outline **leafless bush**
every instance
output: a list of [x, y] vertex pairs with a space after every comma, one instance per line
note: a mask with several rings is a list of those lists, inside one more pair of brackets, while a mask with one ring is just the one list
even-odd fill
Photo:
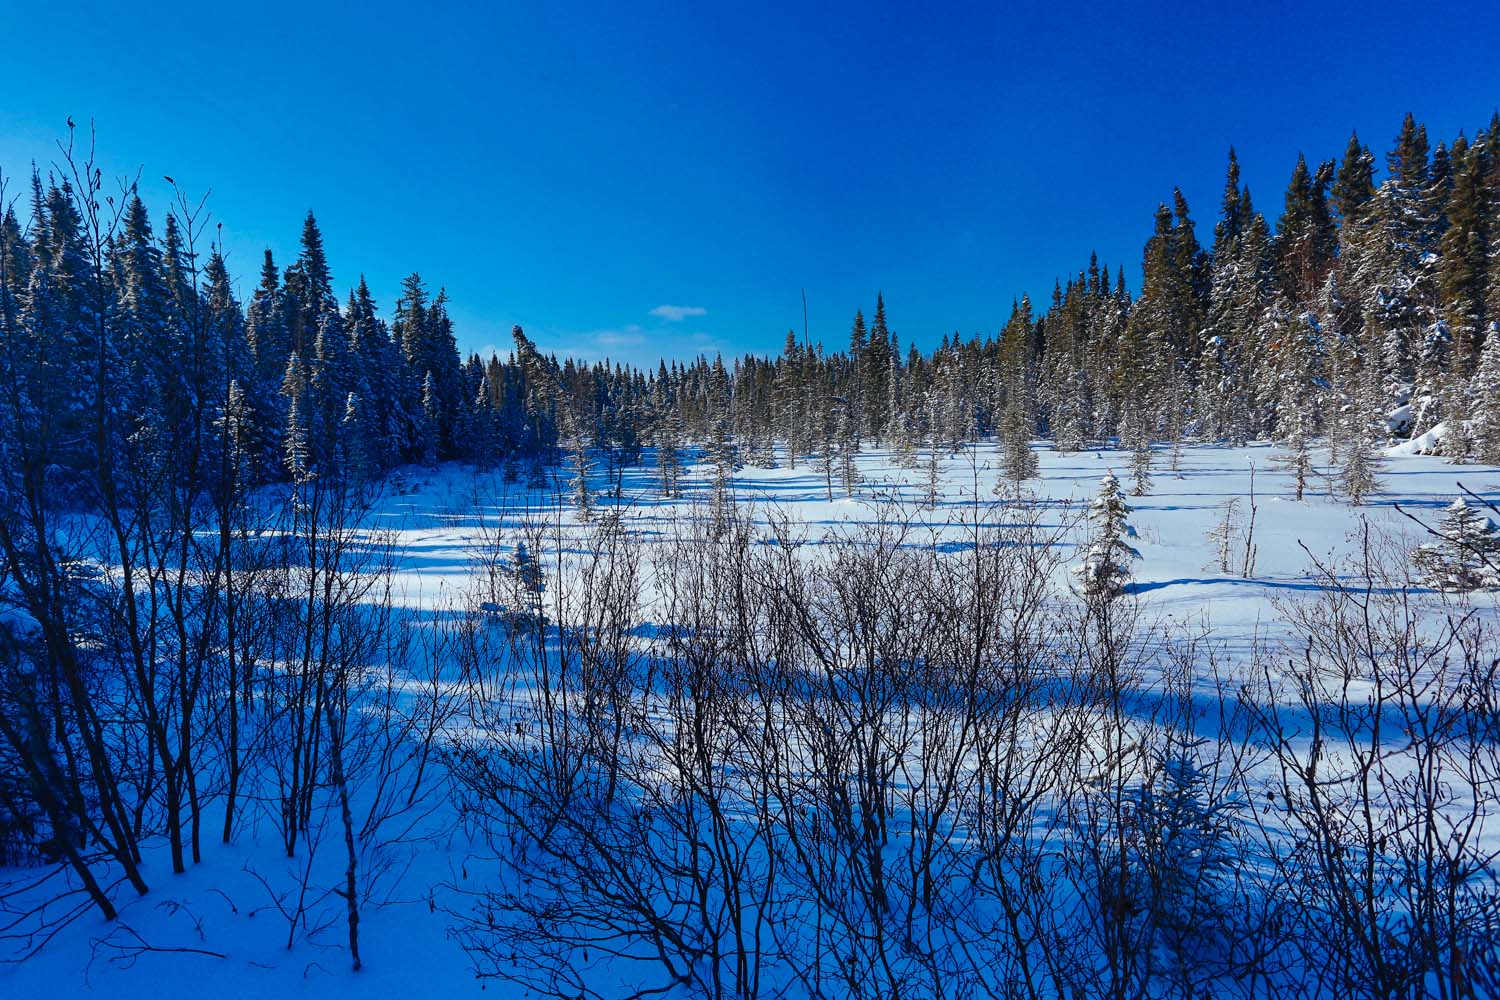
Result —
[[1277, 776], [1261, 808], [1258, 821], [1276, 870], [1275, 891], [1291, 901], [1305, 992], [1398, 997], [1480, 995], [1493, 980], [1497, 894], [1494, 804], [1500, 791], [1500, 746], [1494, 700], [1497, 646], [1492, 623], [1471, 605], [1431, 603], [1417, 594], [1401, 571], [1402, 554], [1366, 532], [1352, 567], [1320, 566], [1320, 597], [1281, 608], [1298, 639], [1262, 665], [1260, 687], [1253, 700], [1259, 730], [1274, 753]]

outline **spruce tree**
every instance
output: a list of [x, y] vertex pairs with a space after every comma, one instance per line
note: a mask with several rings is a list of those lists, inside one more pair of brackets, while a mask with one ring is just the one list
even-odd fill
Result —
[[865, 320], [861, 311], [857, 311], [851, 328], [849, 349], [845, 376], [842, 380], [844, 384], [840, 386], [849, 418], [850, 432], [857, 437], [861, 430], [863, 415], [862, 383], [859, 376], [862, 371], [867, 351], [867, 334]]
[[888, 381], [892, 355], [892, 337], [887, 324], [882, 292], [877, 294], [877, 300], [869, 331], [868, 342], [859, 359], [856, 375], [864, 431], [877, 440], [882, 439], [887, 432], [889, 413]]
[[1439, 242], [1440, 259], [1436, 279], [1437, 292], [1441, 301], [1441, 316], [1454, 341], [1450, 359], [1452, 375], [1467, 378], [1478, 359], [1478, 347], [1481, 341], [1481, 321], [1485, 312], [1485, 282], [1487, 266], [1486, 227], [1498, 224], [1486, 218], [1488, 208], [1483, 185], [1486, 167], [1485, 146], [1481, 143], [1468, 148], [1461, 138], [1454, 146], [1455, 170], [1451, 193], [1444, 208], [1447, 226]]
[[1472, 382], [1471, 397], [1474, 402], [1472, 412], [1472, 436], [1475, 453], [1479, 460], [1492, 465], [1500, 465], [1500, 325], [1491, 324], [1478, 368]]
[[1012, 495], [1019, 499], [1024, 481], [1039, 476], [1039, 461], [1031, 446], [1031, 437], [1034, 431], [1034, 420], [1027, 405], [1027, 396], [1023, 379], [1018, 376], [1008, 391], [1001, 426], [1002, 459], [1005, 475], [1012, 485]]
[[1378, 400], [1381, 398], [1374, 371], [1365, 370], [1360, 377], [1357, 398], [1348, 415], [1350, 430], [1344, 445], [1343, 463], [1340, 476], [1342, 488], [1351, 503], [1357, 506], [1363, 504], [1368, 495], [1379, 490], [1378, 470], [1380, 462], [1378, 451], [1380, 440], [1376, 427], [1377, 421], [1384, 419], [1379, 416]]
[[521, 539], [516, 544], [509, 566], [510, 599], [512, 613], [507, 617], [511, 627], [519, 631], [528, 631], [544, 626], [546, 621], [542, 602], [546, 587], [545, 578], [541, 563], [531, 551], [525, 540]]
[[803, 359], [794, 333], [789, 329], [781, 357], [776, 362], [775, 387], [775, 403], [780, 423], [781, 436], [785, 446], [788, 465], [794, 469], [810, 448], [806, 416], [804, 408]]
[[918, 462], [916, 436], [911, 415], [903, 408], [895, 412], [894, 423], [893, 459], [897, 467], [904, 469], [916, 469]]
[[1337, 234], [1328, 203], [1327, 186], [1332, 177], [1333, 164], [1323, 164], [1315, 172], [1309, 169], [1305, 157], [1300, 154], [1285, 196], [1284, 211], [1276, 227], [1275, 250], [1277, 276], [1281, 291], [1296, 305], [1306, 305], [1315, 297], [1335, 259]]
[[859, 437], [855, 426], [856, 420], [847, 404], [838, 407], [835, 416], [835, 445], [838, 456], [838, 470], [841, 487], [847, 497], [853, 497], [860, 482], [856, 460], [859, 449]]
[[[1197, 356], [1201, 350], [1200, 337], [1205, 318], [1208, 280], [1206, 263], [1195, 237], [1185, 198], [1180, 191], [1174, 192], [1175, 211], [1164, 204], [1158, 207], [1154, 232], [1145, 249], [1142, 292], [1130, 313], [1126, 342], [1117, 359], [1122, 377], [1129, 386], [1121, 392], [1133, 392], [1138, 404], [1144, 407], [1147, 400], [1165, 400], [1170, 370], [1183, 359]], [[1157, 423], [1161, 414], [1141, 415], [1150, 423]]]
[[253, 473], [253, 461], [256, 453], [254, 415], [247, 396], [237, 378], [229, 381], [224, 409], [218, 425], [222, 436], [224, 479], [220, 486], [224, 498], [242, 497], [249, 478]]
[[682, 463], [680, 451], [683, 433], [681, 414], [674, 408], [659, 418], [654, 440], [661, 495], [670, 498], [681, 497], [680, 479]]
[[429, 370], [423, 377], [421, 396], [421, 421], [418, 438], [420, 462], [429, 467], [433, 467], [437, 464], [440, 414], [436, 381]]
[[291, 349], [305, 359], [312, 358], [316, 339], [325, 313], [337, 312], [337, 301], [332, 288], [332, 280], [321, 233], [313, 213], [309, 211], [304, 221], [299, 257], [284, 275], [282, 293]]
[[281, 392], [287, 401], [287, 414], [282, 446], [284, 464], [292, 482], [300, 484], [308, 478], [312, 471], [306, 400], [307, 392], [306, 376], [298, 356], [294, 351], [288, 361]]
[[1411, 556], [1426, 584], [1440, 590], [1465, 593], [1481, 589], [1500, 588], [1500, 528], [1480, 510], [1471, 506], [1460, 496], [1445, 510], [1434, 530], [1440, 540], [1418, 546]]
[[405, 374], [401, 369], [401, 360], [386, 325], [377, 314], [375, 301], [362, 274], [358, 284], [350, 295], [344, 322], [348, 332], [350, 361], [353, 366], [353, 390], [358, 392], [365, 407], [365, 420], [370, 436], [371, 458], [379, 468], [389, 467], [412, 450], [409, 427], [413, 422]]
[[924, 504], [931, 509], [935, 509], [941, 500], [942, 488], [941, 478], [940, 449], [944, 448], [936, 411], [929, 405], [927, 418], [928, 436], [924, 468], [925, 474]]
[[1351, 134], [1343, 157], [1336, 174], [1332, 190], [1334, 203], [1343, 226], [1347, 229], [1359, 224], [1365, 217], [1375, 192], [1374, 175], [1374, 159], [1368, 148], [1361, 142], [1356, 134]]
[[708, 391], [710, 414], [709, 436], [706, 443], [707, 457], [712, 467], [712, 499], [715, 524], [722, 525], [732, 501], [732, 484], [734, 473], [741, 468], [737, 446], [731, 431], [731, 383], [721, 358], [717, 356], [710, 372]]
[[1090, 505], [1087, 515], [1092, 527], [1092, 533], [1082, 563], [1073, 570], [1084, 596], [1091, 599], [1111, 600], [1123, 594], [1132, 573], [1131, 564], [1140, 558], [1140, 553], [1128, 542], [1137, 534], [1128, 519], [1132, 509], [1126, 502], [1120, 483], [1111, 470], [1101, 478], [1098, 495]]
[[364, 406], [358, 394], [352, 391], [347, 394], [344, 415], [340, 425], [339, 432], [344, 460], [344, 473], [349, 482], [364, 483], [373, 479], [378, 470], [371, 443], [371, 437], [364, 412]]
[[568, 484], [572, 504], [577, 517], [582, 523], [592, 520], [594, 505], [591, 491], [590, 478], [592, 467], [587, 440], [581, 432], [574, 430], [568, 436], [568, 445], [570, 478]]
[[1323, 383], [1321, 330], [1313, 313], [1305, 311], [1294, 317], [1288, 316], [1289, 304], [1279, 297], [1272, 307], [1278, 332], [1276, 357], [1277, 399], [1276, 429], [1286, 453], [1279, 462], [1293, 477], [1294, 499], [1301, 501], [1313, 471], [1312, 450], [1313, 439], [1320, 424], [1318, 389]]
[[1207, 337], [1197, 357], [1197, 393], [1200, 434], [1212, 440], [1228, 440], [1239, 445], [1261, 428], [1255, 398], [1262, 352], [1257, 326], [1272, 285], [1272, 253], [1265, 218], [1253, 209], [1249, 189], [1237, 190], [1238, 169], [1232, 155], [1224, 200], [1223, 216], [1216, 227], [1206, 324]]

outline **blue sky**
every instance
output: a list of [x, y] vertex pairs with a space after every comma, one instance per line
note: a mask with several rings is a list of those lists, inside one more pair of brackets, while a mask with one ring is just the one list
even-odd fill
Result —
[[1500, 4], [1246, 4], [1221, 14], [1215, 5], [976, 5], [632, 4], [409, 5], [376, 1], [338, 10], [315, 4], [7, 4], [0, 16], [0, 163], [19, 190], [30, 162], [50, 163], [67, 117], [96, 122], [106, 171], [141, 174], [156, 215], [166, 206], [165, 174], [210, 197], [242, 293], [251, 290], [263, 246], [290, 261], [305, 210], [317, 211], [341, 290], [364, 273], [387, 310], [403, 275], [415, 269], [450, 292], [462, 350], [506, 347], [518, 321], [547, 349], [640, 362], [713, 350], [773, 352], [802, 320], [800, 290], [806, 287], [813, 337], [841, 346], [853, 312], [884, 290], [892, 325], [904, 342], [930, 347], [945, 333], [996, 331], [1022, 291], [1044, 301], [1056, 276], [1078, 270], [1092, 248], [1135, 281], [1154, 206], [1180, 184], [1207, 239], [1217, 208], [1227, 147], [1234, 143], [1259, 206], [1273, 216], [1299, 149], [1316, 159], [1338, 155], [1353, 128], [1382, 156], [1407, 109], [1429, 124], [1435, 139], [1482, 127], [1500, 100]]

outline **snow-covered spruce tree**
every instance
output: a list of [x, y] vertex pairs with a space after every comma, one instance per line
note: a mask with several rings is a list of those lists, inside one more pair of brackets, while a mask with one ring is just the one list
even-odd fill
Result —
[[928, 439], [924, 465], [925, 480], [924, 503], [928, 508], [936, 508], [941, 498], [941, 474], [939, 416], [935, 407], [929, 405], [928, 414]]
[[1367, 370], [1360, 375], [1359, 389], [1346, 417], [1348, 429], [1344, 444], [1340, 474], [1340, 484], [1352, 505], [1361, 505], [1367, 495], [1380, 489], [1378, 474], [1380, 459], [1377, 451], [1380, 441], [1375, 421], [1382, 419], [1377, 414], [1377, 394], [1379, 390], [1373, 373]]
[[884, 436], [886, 440], [909, 440], [909, 426], [908, 415], [903, 406], [903, 385], [904, 371], [900, 350], [899, 340], [892, 334], [888, 354], [887, 369], [885, 373]]
[[1416, 382], [1411, 407], [1410, 436], [1415, 437], [1432, 429], [1448, 417], [1442, 405], [1445, 400], [1445, 377], [1452, 351], [1452, 335], [1445, 322], [1438, 320], [1428, 326], [1423, 336], [1416, 364]]
[[[859, 436], [863, 409], [863, 400], [860, 395], [863, 388], [858, 375], [865, 362], [867, 339], [867, 330], [862, 310], [857, 310], [851, 328], [846, 370], [851, 377], [843, 380], [840, 389], [842, 393], [842, 411], [848, 418], [848, 436]], [[842, 451], [844, 433], [839, 434], [839, 444]]]
[[659, 420], [654, 435], [656, 458], [661, 494], [665, 497], [677, 497], [681, 495], [680, 480], [682, 463], [680, 449], [683, 430], [681, 416], [674, 407]]
[[363, 402], [356, 392], [350, 391], [347, 395], [344, 415], [339, 428], [344, 473], [353, 484], [367, 482], [376, 475], [377, 463], [370, 435], [367, 430]]
[[1423, 582], [1439, 590], [1464, 593], [1482, 589], [1500, 588], [1500, 528], [1484, 512], [1459, 497], [1445, 509], [1433, 531], [1440, 539], [1418, 546], [1412, 553], [1412, 561], [1422, 575]]
[[846, 497], [852, 497], [857, 489], [860, 479], [856, 461], [860, 445], [856, 414], [851, 411], [849, 402], [841, 400], [836, 402], [834, 417], [834, 445], [837, 455], [837, 473], [840, 485]]
[[1440, 411], [1442, 415], [1444, 431], [1441, 443], [1441, 453], [1453, 463], [1467, 463], [1474, 459], [1475, 445], [1469, 382], [1453, 373], [1442, 380]]
[[1031, 446], [1031, 436], [1035, 429], [1035, 422], [1027, 402], [1024, 378], [1019, 375], [1011, 380], [1007, 391], [1000, 431], [1004, 472], [1012, 487], [1012, 495], [1019, 497], [1024, 480], [1036, 477], [1039, 473], [1039, 461]]
[[1138, 409], [1132, 421], [1131, 440], [1132, 495], [1144, 496], [1151, 489], [1151, 476], [1152, 454], [1150, 436], [1142, 414]]
[[915, 469], [919, 463], [911, 415], [903, 410], [897, 413], [893, 419], [894, 429], [894, 462], [900, 469]]
[[1476, 457], [1481, 461], [1490, 464], [1500, 464], [1500, 323], [1492, 321], [1489, 325], [1479, 365], [1471, 383], [1470, 396], [1473, 402], [1471, 433]]
[[1199, 435], [1210, 440], [1225, 440], [1238, 444], [1247, 438], [1260, 418], [1252, 402], [1255, 370], [1259, 360], [1255, 351], [1258, 320], [1271, 284], [1271, 262], [1268, 227], [1263, 216], [1253, 208], [1248, 188], [1242, 188], [1236, 155], [1230, 150], [1220, 221], [1215, 224], [1204, 343], [1196, 358], [1198, 390]]
[[781, 356], [775, 360], [772, 426], [779, 430], [785, 445], [788, 465], [794, 469], [809, 447], [801, 380], [803, 364], [802, 355], [794, 332], [789, 330]]
[[734, 474], [741, 468], [737, 447], [729, 431], [727, 417], [720, 416], [713, 419], [707, 444], [707, 456], [712, 468], [712, 505], [716, 522], [726, 516], [731, 497]]
[[1295, 500], [1302, 500], [1313, 469], [1311, 453], [1312, 441], [1320, 424], [1320, 388], [1324, 385], [1322, 333], [1316, 314], [1307, 309], [1291, 317], [1291, 306], [1279, 296], [1267, 310], [1280, 318], [1273, 323], [1278, 333], [1273, 347], [1276, 409], [1275, 426], [1286, 453], [1278, 462], [1293, 476]]
[[582, 433], [574, 429], [567, 434], [568, 459], [570, 475], [568, 486], [572, 504], [579, 521], [587, 522], [591, 519], [594, 506], [588, 478], [592, 470], [588, 441]]
[[294, 483], [299, 483], [305, 479], [309, 471], [310, 459], [308, 424], [305, 407], [306, 389], [305, 372], [295, 351], [288, 361], [281, 394], [287, 399], [287, 411], [285, 431], [282, 440], [282, 458], [288, 474]]
[[1083, 449], [1088, 431], [1086, 394], [1087, 390], [1086, 373], [1076, 369], [1064, 383], [1057, 403], [1052, 430], [1057, 450], [1064, 453], [1072, 453]]
[[1092, 526], [1092, 533], [1082, 563], [1073, 570], [1085, 597], [1109, 600], [1121, 595], [1132, 574], [1131, 564], [1140, 558], [1140, 554], [1129, 542], [1137, 533], [1127, 520], [1132, 509], [1127, 503], [1120, 483], [1111, 470], [1100, 481], [1099, 494], [1090, 505], [1087, 516]]
[[732, 420], [733, 400], [730, 377], [720, 357], [716, 357], [707, 377], [707, 426], [705, 447], [706, 457], [712, 467], [712, 513], [716, 524], [722, 524], [729, 508], [733, 476], [742, 466]]
[[435, 466], [437, 461], [440, 427], [440, 418], [437, 383], [430, 370], [424, 376], [422, 387], [421, 425], [419, 431], [419, 453], [421, 462], [429, 467]]
[[498, 459], [497, 427], [487, 384], [480, 378], [473, 394], [472, 400], [461, 421], [461, 437], [457, 443], [478, 468], [485, 469], [493, 468]]
[[1297, 403], [1296, 408], [1285, 414], [1279, 419], [1284, 453], [1276, 459], [1277, 464], [1292, 476], [1295, 500], [1302, 501], [1309, 481], [1315, 470], [1312, 454], [1312, 436], [1310, 428], [1311, 419], [1303, 405]]

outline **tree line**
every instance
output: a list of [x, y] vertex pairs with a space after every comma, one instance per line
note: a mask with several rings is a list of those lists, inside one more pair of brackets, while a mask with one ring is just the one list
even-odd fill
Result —
[[1352, 135], [1341, 159], [1296, 162], [1274, 227], [1252, 202], [1231, 149], [1222, 204], [1206, 247], [1180, 190], [1158, 207], [1137, 291], [1096, 259], [1054, 288], [1044, 309], [1023, 296], [995, 334], [945, 337], [931, 353], [903, 349], [878, 296], [870, 321], [856, 312], [845, 349], [830, 349], [789, 332], [779, 356], [661, 362], [655, 370], [544, 355], [518, 328], [508, 357], [460, 356], [444, 292], [432, 293], [418, 273], [408, 277], [387, 321], [362, 278], [340, 302], [315, 216], [305, 218], [298, 257], [283, 269], [267, 251], [250, 301], [241, 303], [202, 206], [179, 195], [156, 227], [132, 183], [110, 193], [96, 167], [31, 174], [25, 224], [12, 198], [0, 219], [0, 312], [10, 404], [4, 413], [14, 461], [45, 466], [51, 495], [87, 500], [104, 464], [141, 466], [199, 480], [216, 463], [248, 485], [314, 474], [369, 480], [400, 463], [463, 459], [537, 479], [572, 454], [575, 485], [601, 457], [613, 470], [636, 463], [652, 447], [664, 492], [676, 492], [686, 445], [701, 445], [717, 465], [811, 463], [833, 488], [854, 488], [853, 455], [873, 444], [892, 448], [904, 464], [917, 465], [917, 454], [991, 436], [1014, 443], [1008, 463], [1018, 479], [1030, 475], [1023, 442], [1041, 436], [1065, 451], [1114, 440], [1150, 461], [1151, 442], [1279, 440], [1305, 474], [1311, 441], [1324, 439], [1355, 502], [1373, 486], [1373, 450], [1387, 439], [1444, 430], [1432, 447], [1459, 461], [1500, 458], [1500, 116], [1475, 135], [1430, 145], [1425, 126], [1406, 116], [1378, 179], [1372, 150]]

